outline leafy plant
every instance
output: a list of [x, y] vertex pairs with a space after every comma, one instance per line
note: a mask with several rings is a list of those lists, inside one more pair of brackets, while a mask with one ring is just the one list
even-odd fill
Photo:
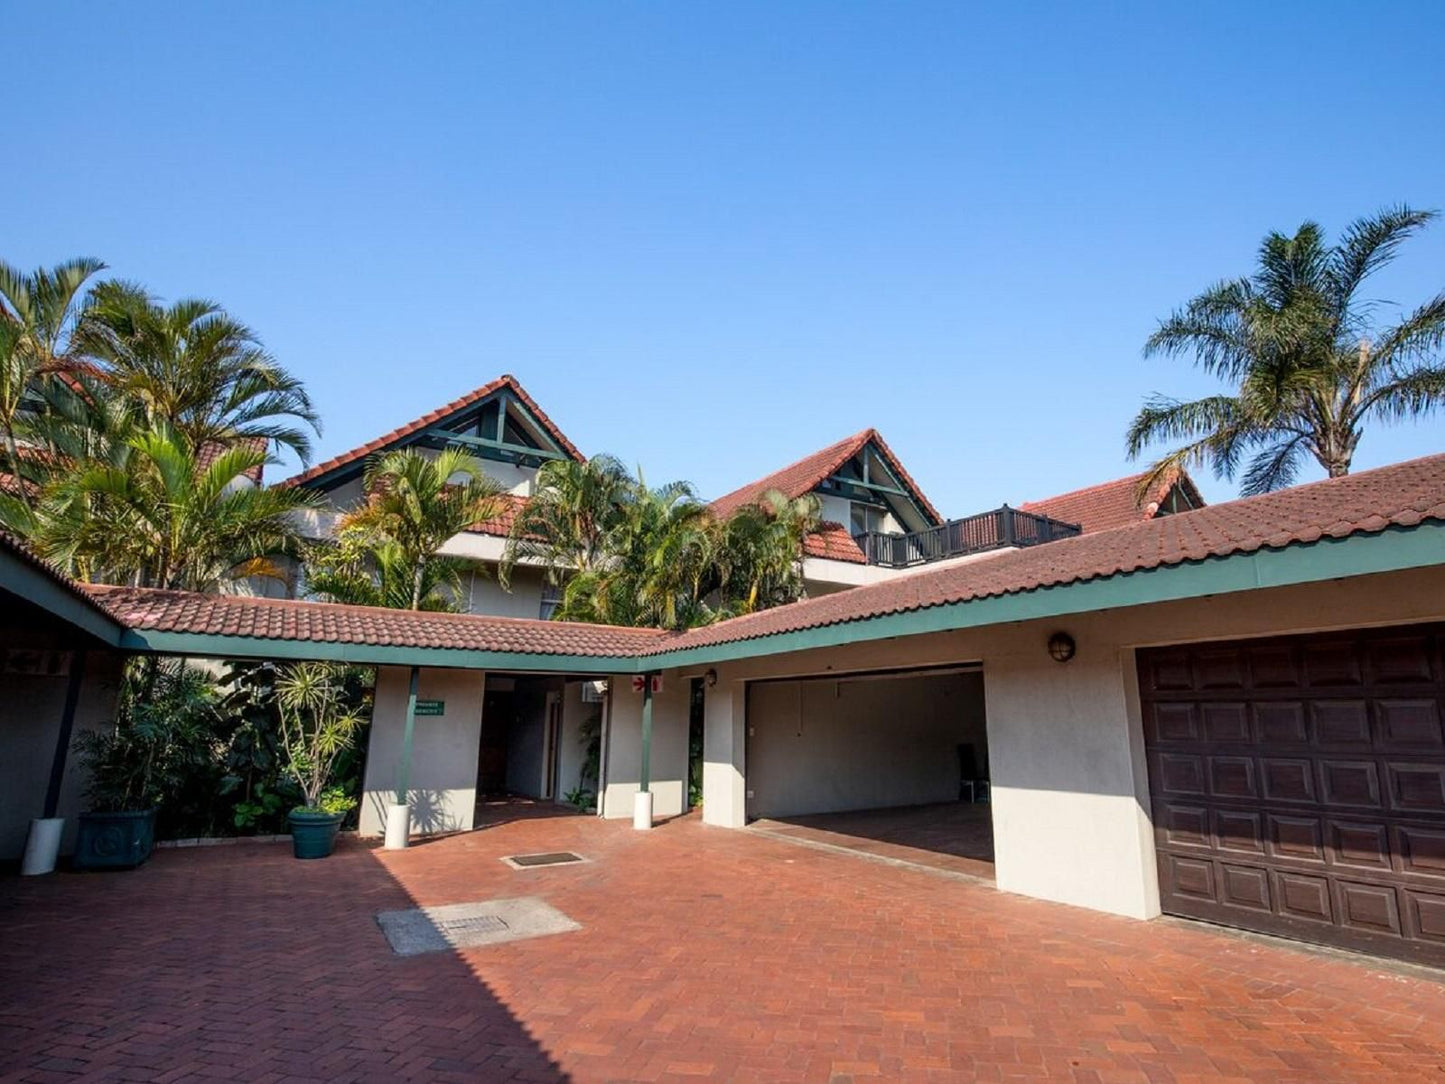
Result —
[[257, 829], [263, 822], [275, 820], [286, 808], [294, 803], [281, 794], [267, 789], [264, 785], [259, 785], [250, 799], [238, 801], [233, 810], [233, 825], [239, 829]]
[[323, 797], [335, 804], [334, 792], [329, 789], [338, 760], [353, 742], [366, 721], [347, 690], [348, 667], [308, 662], [294, 664], [279, 670], [276, 682], [276, 699], [279, 710], [280, 732], [288, 770], [300, 790], [304, 809], [312, 811], [323, 810]]
[[575, 807], [580, 810], [589, 810], [595, 806], [595, 795], [591, 790], [578, 786], [567, 792], [563, 798], [564, 802]]

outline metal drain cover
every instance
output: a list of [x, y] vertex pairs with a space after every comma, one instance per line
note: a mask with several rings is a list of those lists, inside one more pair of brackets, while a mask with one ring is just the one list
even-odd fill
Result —
[[583, 857], [572, 852], [549, 852], [509, 856], [501, 859], [506, 863], [514, 868], [527, 868], [585, 862]]
[[580, 929], [579, 924], [541, 899], [526, 897], [456, 904], [377, 913], [376, 919], [394, 952], [406, 956], [508, 942]]

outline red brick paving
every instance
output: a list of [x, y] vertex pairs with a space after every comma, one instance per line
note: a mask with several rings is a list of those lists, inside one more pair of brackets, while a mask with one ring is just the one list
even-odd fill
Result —
[[[284, 844], [163, 852], [135, 873], [0, 880], [0, 1078], [8, 1080], [386, 1080], [767, 1081], [956, 1080], [1191, 1081], [1445, 1080], [1445, 985], [1347, 960], [1268, 945], [1180, 923], [1137, 923], [999, 893], [986, 887], [679, 819], [648, 834], [588, 818], [525, 818], [389, 854], [349, 842], [327, 862], [295, 863]], [[583, 931], [454, 954], [393, 957], [371, 916], [380, 909], [537, 894], [584, 924]], [[516, 872], [497, 860], [502, 854], [572, 848], [594, 862]]]

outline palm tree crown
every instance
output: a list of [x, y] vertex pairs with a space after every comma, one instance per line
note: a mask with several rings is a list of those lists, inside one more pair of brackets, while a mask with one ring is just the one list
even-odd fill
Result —
[[1176, 467], [1207, 464], [1220, 476], [1232, 479], [1243, 464], [1242, 490], [1247, 496], [1291, 485], [1304, 459], [1312, 457], [1333, 477], [1347, 474], [1366, 423], [1422, 417], [1445, 403], [1445, 370], [1440, 353], [1445, 340], [1445, 292], [1438, 294], [1392, 325], [1377, 324], [1378, 303], [1358, 296], [1365, 281], [1393, 260], [1399, 246], [1433, 219], [1436, 213], [1400, 206], [1352, 223], [1335, 246], [1327, 246], [1320, 226], [1306, 221], [1292, 237], [1272, 232], [1261, 245], [1255, 272], [1249, 277], [1218, 283], [1164, 320], [1146, 344], [1145, 355], [1192, 356], [1199, 368], [1235, 386], [1234, 392], [1184, 402], [1155, 394], [1130, 425], [1125, 442], [1131, 459], [1157, 441], [1186, 442], [1156, 462], [1142, 484], [1146, 489]]

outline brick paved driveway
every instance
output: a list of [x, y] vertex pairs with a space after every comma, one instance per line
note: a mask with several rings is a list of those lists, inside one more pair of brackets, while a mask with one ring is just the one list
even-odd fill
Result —
[[[0, 880], [0, 1079], [447, 1080], [1014, 1080], [1445, 1080], [1445, 986], [1347, 960], [1301, 953], [1177, 923], [1135, 923], [1001, 894], [985, 887], [681, 819], [648, 834], [587, 818], [528, 818], [389, 855], [350, 843], [328, 862], [295, 863], [283, 844], [164, 852], [136, 873]], [[526, 894], [541, 896], [585, 925], [582, 931], [466, 952], [394, 957], [372, 919], [376, 910]], [[506, 853], [574, 848], [595, 860], [585, 865], [516, 871], [497, 860]]]

